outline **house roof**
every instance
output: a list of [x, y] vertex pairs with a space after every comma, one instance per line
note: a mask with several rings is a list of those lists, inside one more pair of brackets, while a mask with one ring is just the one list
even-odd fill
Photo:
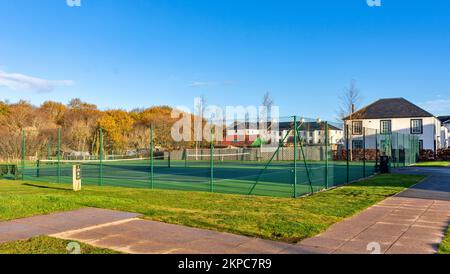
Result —
[[375, 119], [398, 118], [423, 117], [434, 117], [434, 115], [403, 98], [389, 98], [385, 99], [381, 99], [367, 106], [347, 117], [343, 120], [362, 119]]
[[450, 123], [450, 116], [439, 116], [438, 118], [441, 122], [443, 124]]

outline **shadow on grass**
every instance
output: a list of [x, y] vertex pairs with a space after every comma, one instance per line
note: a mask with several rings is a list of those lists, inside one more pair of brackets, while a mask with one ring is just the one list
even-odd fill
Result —
[[62, 187], [52, 186], [45, 186], [36, 184], [28, 183], [23, 183], [24, 186], [28, 186], [36, 188], [45, 189], [49, 189], [65, 191], [72, 191], [72, 189]]

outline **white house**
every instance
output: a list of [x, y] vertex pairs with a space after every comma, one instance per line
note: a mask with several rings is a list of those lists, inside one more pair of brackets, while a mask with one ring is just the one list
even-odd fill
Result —
[[418, 135], [420, 142], [420, 149], [427, 149], [435, 151], [440, 148], [443, 148], [445, 144], [442, 144], [441, 135], [441, 121], [432, 114], [403, 98], [390, 98], [386, 99], [381, 99], [365, 107], [349, 116], [344, 119], [346, 125], [352, 129], [351, 135], [362, 135], [362, 129], [367, 128], [376, 130], [379, 134], [390, 133], [396, 133]]
[[[269, 123], [263, 127], [258, 123], [236, 123], [232, 126], [227, 128], [227, 138], [235, 136], [240, 136], [243, 140], [245, 135], [250, 140], [254, 140], [262, 135], [266, 139], [271, 139], [278, 143], [284, 138], [290, 130], [290, 136], [284, 142], [292, 142], [293, 130], [293, 122], [281, 122], [276, 124]], [[301, 139], [305, 140], [306, 144], [313, 145], [325, 144], [326, 134], [326, 123], [322, 121], [318, 120], [314, 122], [298, 122], [299, 126], [299, 134]], [[343, 129], [328, 123], [329, 139], [329, 143], [333, 145], [343, 144], [344, 133]]]
[[444, 148], [450, 148], [450, 116], [441, 116], [437, 118], [441, 121], [442, 128], [441, 126], [441, 143]]
[[[326, 140], [326, 123], [318, 119], [317, 121], [313, 122], [300, 122], [299, 131], [300, 138], [304, 140], [306, 144], [311, 145], [321, 145], [325, 144]], [[328, 124], [328, 132], [329, 144], [334, 145], [342, 144], [344, 137], [344, 130], [334, 125]], [[279, 135], [280, 139], [284, 137], [291, 128], [293, 123], [288, 122], [284, 122], [279, 124]], [[290, 136], [293, 136], [293, 132], [291, 132]]]

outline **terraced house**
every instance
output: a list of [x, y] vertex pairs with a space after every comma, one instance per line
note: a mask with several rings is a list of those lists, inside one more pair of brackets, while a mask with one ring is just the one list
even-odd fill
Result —
[[[362, 129], [367, 128], [374, 129], [380, 134], [396, 133], [418, 135], [420, 142], [420, 149], [423, 149], [436, 151], [441, 148], [445, 148], [449, 145], [441, 137], [443, 133], [448, 132], [443, 129], [442, 123], [436, 116], [403, 98], [388, 98], [381, 99], [365, 107], [345, 118], [345, 125], [349, 127], [353, 136], [363, 135]], [[355, 144], [350, 144], [350, 146], [355, 146]]]

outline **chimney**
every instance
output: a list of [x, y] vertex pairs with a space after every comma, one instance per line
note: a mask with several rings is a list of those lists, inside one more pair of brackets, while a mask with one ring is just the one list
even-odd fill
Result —
[[356, 105], [352, 104], [352, 113], [351, 114], [355, 113], [355, 106]]

